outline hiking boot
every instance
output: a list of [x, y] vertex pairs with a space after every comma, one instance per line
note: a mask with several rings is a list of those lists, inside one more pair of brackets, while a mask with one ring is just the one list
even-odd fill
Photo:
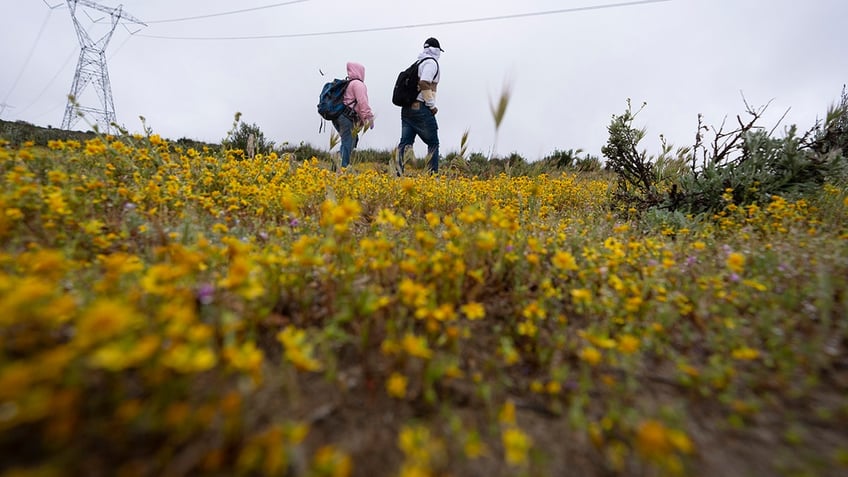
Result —
[[392, 161], [397, 177], [401, 177], [403, 175], [404, 171], [404, 166], [401, 158], [396, 153], [396, 160]]

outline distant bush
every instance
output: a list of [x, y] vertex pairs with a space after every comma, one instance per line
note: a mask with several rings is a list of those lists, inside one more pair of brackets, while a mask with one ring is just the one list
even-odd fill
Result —
[[353, 153], [353, 163], [370, 163], [382, 165], [389, 165], [394, 157], [395, 151], [391, 149], [378, 150], [372, 149], [355, 149]]
[[265, 135], [256, 123], [250, 124], [240, 121], [240, 115], [237, 114], [233, 129], [222, 142], [224, 146], [230, 149], [238, 149], [244, 151], [246, 155], [257, 154], [266, 154], [272, 151], [274, 146], [274, 142], [266, 139]]
[[610, 138], [601, 151], [607, 159], [607, 167], [618, 177], [618, 187], [615, 196], [621, 206], [638, 210], [657, 208], [695, 214], [720, 211], [731, 201], [736, 204], [762, 203], [776, 195], [788, 198], [795, 198], [816, 191], [825, 183], [843, 181], [846, 176], [846, 158], [843, 154], [848, 120], [848, 100], [843, 90], [840, 106], [832, 107], [824, 124], [817, 125], [805, 134], [800, 136], [795, 125], [786, 128], [784, 137], [776, 137], [758, 124], [766, 108], [753, 108], [746, 103], [747, 122], [737, 115], [737, 128], [726, 132], [724, 124], [717, 128], [705, 126], [700, 121], [695, 145], [691, 148], [680, 148], [675, 151], [663, 141], [662, 152], [656, 159], [637, 147], [645, 135], [645, 129], [635, 129], [633, 122], [639, 111], [633, 112], [629, 99], [624, 114], [614, 116], [608, 128]]
[[313, 146], [309, 143], [301, 142], [296, 146], [286, 143], [279, 147], [278, 152], [282, 154], [292, 154], [297, 161], [301, 161], [308, 160], [314, 157], [322, 160], [329, 161], [330, 157], [329, 152], [320, 149]]
[[46, 146], [49, 140], [76, 140], [82, 142], [97, 136], [93, 131], [81, 132], [83, 131], [67, 131], [50, 127], [45, 128], [34, 125], [24, 121], [19, 121], [11, 122], [0, 120], [0, 136], [9, 141], [11, 145], [17, 147], [26, 142], [30, 141], [39, 146]]
[[584, 152], [582, 149], [570, 149], [566, 150], [557, 150], [542, 159], [545, 168], [549, 169], [574, 171], [581, 172], [593, 172], [602, 170], [602, 164], [599, 158], [590, 154], [581, 157], [580, 154]]

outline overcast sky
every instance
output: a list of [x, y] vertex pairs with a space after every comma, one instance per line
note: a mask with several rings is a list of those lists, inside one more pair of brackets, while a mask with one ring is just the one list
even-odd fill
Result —
[[[437, 36], [445, 51], [440, 60], [442, 79], [437, 97], [442, 154], [459, 150], [462, 133], [469, 129], [469, 152], [508, 154], [515, 151], [532, 161], [558, 150], [579, 148], [599, 157], [612, 115], [623, 113], [628, 97], [637, 106], [648, 102], [635, 124], [648, 130], [643, 146], [656, 155], [661, 132], [675, 146], [692, 145], [699, 112], [714, 126], [745, 111], [742, 94], [753, 107], [770, 103], [763, 125], [771, 128], [788, 109], [785, 122], [807, 130], [837, 100], [848, 77], [848, 42], [843, 31], [848, 20], [848, 0], [672, 0], [644, 3], [596, 0], [429, 0], [425, 9], [410, 6], [422, 3], [391, 0], [296, 0], [285, 6], [275, 0], [123, 0], [99, 0], [98, 4], [112, 8], [122, 5], [125, 12], [148, 24], [145, 28], [125, 21], [115, 31], [106, 53], [117, 121], [133, 132], [142, 132], [141, 115], [154, 132], [174, 140], [184, 137], [217, 143], [226, 135], [238, 110], [244, 122], [257, 124], [269, 140], [328, 148], [329, 133], [320, 133], [316, 99], [324, 81], [344, 76], [346, 61], [362, 62], [377, 126], [360, 140], [360, 148], [388, 149], [397, 146], [400, 130], [399, 109], [390, 103], [391, 90], [398, 72], [415, 60], [427, 36]], [[60, 127], [79, 55], [79, 43], [65, 1], [57, 0], [0, 0], [0, 118]], [[79, 5], [76, 16], [94, 37], [106, 33], [104, 14]], [[505, 85], [511, 85], [511, 101], [497, 137], [490, 109]], [[92, 86], [80, 102], [101, 108]], [[427, 149], [418, 141], [415, 150], [421, 156]], [[89, 128], [83, 121], [75, 129]]]

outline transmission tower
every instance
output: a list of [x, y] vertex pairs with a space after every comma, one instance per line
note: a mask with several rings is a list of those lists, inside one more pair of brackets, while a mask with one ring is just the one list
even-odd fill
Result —
[[[80, 44], [81, 50], [75, 74], [69, 95], [61, 128], [69, 131], [83, 115], [87, 115], [94, 119], [101, 131], [111, 132], [113, 123], [116, 123], [116, 119], [109, 77], [107, 69], [105, 51], [117, 25], [123, 21], [145, 26], [145, 23], [122, 11], [122, 4], [115, 8], [106, 7], [89, 0], [67, 0], [70, 12]], [[108, 14], [111, 22], [111, 28], [96, 41], [92, 38], [77, 18], [77, 5], [79, 5]], [[90, 84], [94, 85], [101, 104], [99, 108], [80, 104], [82, 94]]]
[[2, 117], [2, 115], [8, 107], [9, 108], [13, 108], [15, 107], [11, 105], [4, 102], [2, 103], [0, 103], [0, 117]]

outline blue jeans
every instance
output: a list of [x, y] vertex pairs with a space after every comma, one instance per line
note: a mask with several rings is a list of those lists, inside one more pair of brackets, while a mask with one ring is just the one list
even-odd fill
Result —
[[439, 164], [439, 148], [438, 127], [435, 115], [422, 103], [415, 103], [420, 106], [416, 109], [412, 107], [403, 107], [401, 113], [401, 136], [398, 148], [398, 175], [402, 174], [404, 169], [403, 160], [406, 149], [412, 146], [416, 135], [428, 146], [428, 154], [429, 158], [428, 169], [431, 173], [437, 173]]
[[340, 137], [341, 168], [344, 168], [350, 166], [350, 158], [353, 150], [356, 146], [358, 142], [358, 137], [353, 135], [353, 128], [354, 124], [352, 119], [345, 114], [342, 114], [332, 122]]

